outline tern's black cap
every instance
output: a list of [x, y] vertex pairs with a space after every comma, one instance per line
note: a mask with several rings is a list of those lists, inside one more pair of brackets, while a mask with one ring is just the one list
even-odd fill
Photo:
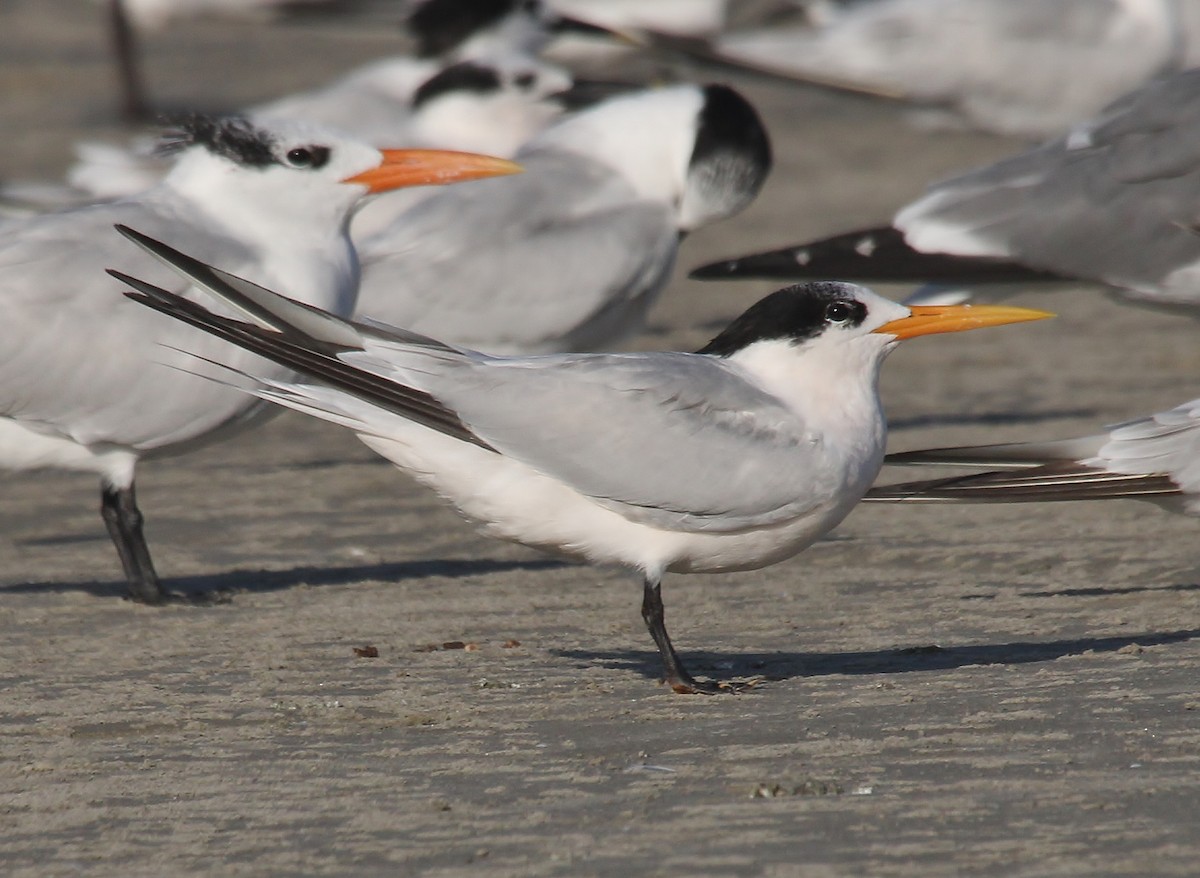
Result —
[[470, 92], [485, 93], [500, 90], [501, 81], [496, 69], [475, 63], [466, 61], [448, 66], [421, 84], [414, 93], [411, 104], [414, 109], [438, 97], [455, 92]]
[[753, 305], [697, 353], [727, 357], [759, 341], [782, 339], [798, 342], [817, 337], [831, 326], [860, 326], [867, 316], [867, 306], [854, 294], [858, 287], [840, 282], [812, 282], [790, 286], [772, 293]]

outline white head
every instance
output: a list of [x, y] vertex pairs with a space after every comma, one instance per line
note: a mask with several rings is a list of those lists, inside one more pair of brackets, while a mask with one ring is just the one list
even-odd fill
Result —
[[353, 210], [367, 194], [408, 186], [453, 182], [513, 172], [520, 169], [509, 162], [484, 156], [421, 150], [381, 150], [357, 140], [293, 120], [192, 117], [164, 140], [164, 150], [181, 154], [162, 185], [185, 197], [194, 209], [243, 234], [286, 235], [307, 227], [322, 234], [343, 233]]
[[726, 358], [752, 371], [781, 396], [821, 400], [835, 407], [855, 390], [875, 396], [880, 364], [900, 341], [922, 335], [958, 331], [1049, 317], [1049, 313], [1020, 308], [971, 305], [908, 307], [890, 301], [861, 286], [840, 282], [811, 282], [790, 286], [772, 293], [748, 309], [698, 353]]
[[615, 97], [554, 124], [528, 144], [528, 148], [551, 147], [572, 151], [605, 163], [621, 174], [640, 196], [667, 204], [675, 210], [680, 231], [689, 231], [742, 210], [754, 199], [772, 165], [768, 135], [755, 109], [729, 86], [688, 84], [640, 91]]

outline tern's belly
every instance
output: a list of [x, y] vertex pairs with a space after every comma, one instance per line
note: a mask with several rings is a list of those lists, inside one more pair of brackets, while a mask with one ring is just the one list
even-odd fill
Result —
[[712, 573], [756, 569], [774, 564], [787, 559], [808, 547], [843, 520], [859, 499], [854, 497], [837, 505], [830, 505], [782, 524], [741, 533], [709, 534], [687, 534], [681, 542], [682, 551], [677, 560], [668, 565], [667, 571], [681, 573]]

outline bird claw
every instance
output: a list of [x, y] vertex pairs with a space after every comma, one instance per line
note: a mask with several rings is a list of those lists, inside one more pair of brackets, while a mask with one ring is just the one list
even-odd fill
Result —
[[767, 679], [760, 676], [739, 680], [707, 681], [698, 681], [689, 677], [685, 679], [681, 678], [668, 679], [664, 681], [676, 694], [701, 694], [705, 695], [726, 694], [737, 694], [755, 688]]

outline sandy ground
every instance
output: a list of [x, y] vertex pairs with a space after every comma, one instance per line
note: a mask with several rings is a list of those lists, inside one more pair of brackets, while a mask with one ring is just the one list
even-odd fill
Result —
[[[623, 572], [569, 565], [477, 536], [451, 512], [340, 430], [288, 415], [256, 433], [186, 458], [146, 464], [139, 485], [157, 563], [173, 589], [217, 598], [208, 605], [149, 609], [124, 601], [115, 557], [100, 521], [92, 478], [58, 473], [6, 476], [0, 516], [0, 815], [0, 871], [9, 876], [241, 874], [380, 875], [1186, 875], [1199, 871], [1200, 603], [1194, 523], [1136, 503], [957, 509], [862, 507], [829, 539], [772, 570], [728, 576], [669, 577], [664, 588], [674, 637], [696, 671], [721, 676], [765, 675], [767, 682], [740, 697], [678, 697], [657, 684], [658, 661], [639, 618], [640, 585]], [[1071, 434], [1193, 397], [1200, 364], [1196, 323], [1114, 304], [1090, 290], [1017, 299], [1060, 311], [1057, 321], [912, 343], [887, 365], [883, 391], [893, 422], [892, 447]], [[742, 83], [768, 119], [780, 160], [764, 195], [748, 213], [687, 240], [680, 266], [882, 219], [936, 177], [1007, 153], [1020, 144], [973, 134], [921, 134], [891, 108], [757, 83]], [[96, 11], [73, 0], [11, 0], [0, 4], [0, 177], [57, 176], [76, 138], [114, 133], [111, 86]], [[206, 24], [171, 30], [149, 41], [149, 72], [159, 101], [231, 106], [320, 80], [393, 45], [383, 31]], [[694, 346], [772, 285], [706, 285], [679, 279], [666, 294], [643, 346]]]

